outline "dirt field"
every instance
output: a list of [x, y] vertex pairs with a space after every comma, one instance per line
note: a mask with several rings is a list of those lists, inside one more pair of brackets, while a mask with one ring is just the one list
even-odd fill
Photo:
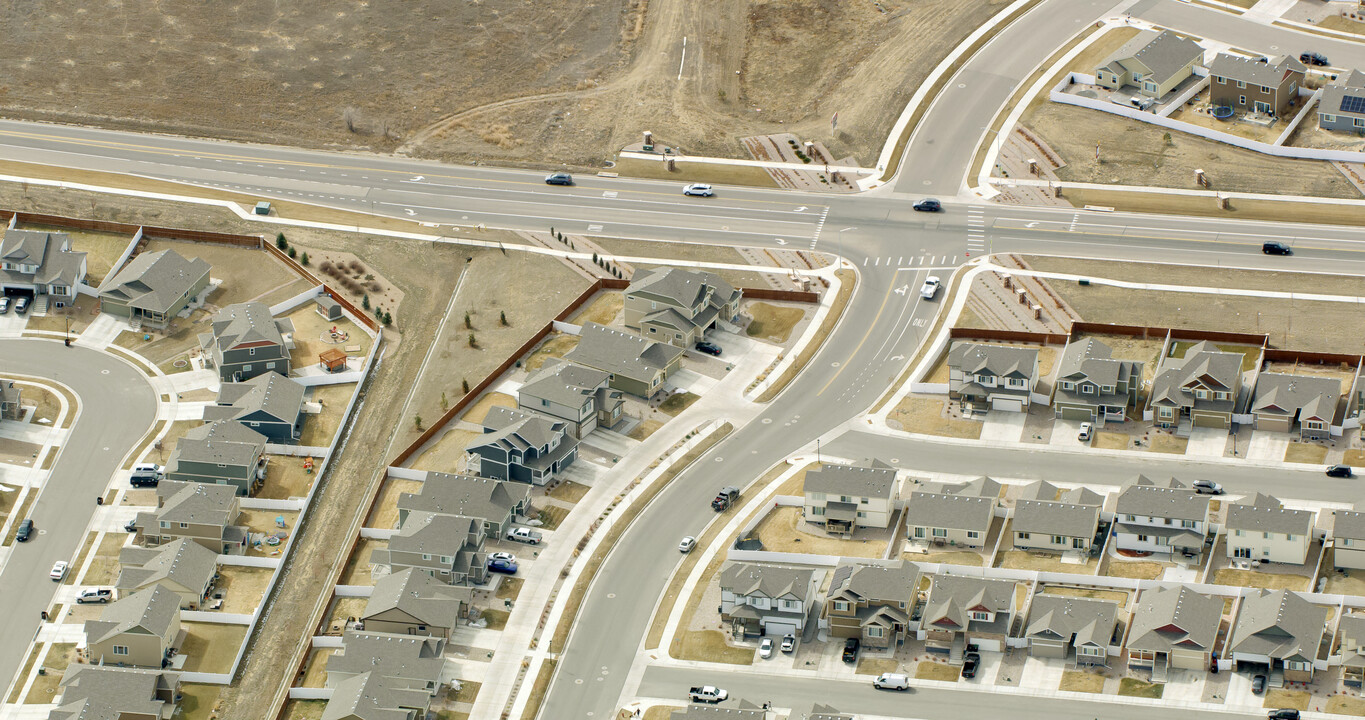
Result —
[[[1039, 105], [1026, 115], [1023, 124], [1042, 138], [1068, 163], [1056, 171], [1062, 181], [1198, 189], [1193, 170], [1203, 168], [1214, 190], [1346, 198], [1357, 198], [1361, 195], [1341, 173], [1325, 161], [1290, 160], [1273, 157], [1172, 131], [1170, 141], [1165, 140], [1166, 129], [1098, 111], [1048, 102]], [[1100, 163], [1094, 162], [1096, 143], [1100, 145]]]
[[753, 319], [746, 330], [748, 335], [754, 337], [761, 336], [765, 339], [779, 343], [785, 343], [789, 338], [792, 330], [803, 318], [806, 312], [805, 308], [795, 305], [780, 305], [764, 302], [754, 302], [747, 310]]
[[[1365, 296], [1365, 278], [1357, 276], [1220, 268], [1171, 264], [1113, 261], [1038, 255], [1027, 255], [1022, 258], [1034, 270], [1118, 279], [1130, 282], [1144, 282], [1202, 287], [1218, 287], [1257, 290], [1269, 288], [1312, 288], [1313, 293], [1333, 295]], [[1108, 335], [1102, 340], [1109, 342]], [[1065, 281], [1050, 281], [1061, 284]]]

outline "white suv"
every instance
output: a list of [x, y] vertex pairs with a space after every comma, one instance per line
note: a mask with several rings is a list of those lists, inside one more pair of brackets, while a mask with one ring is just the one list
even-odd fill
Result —
[[930, 276], [925, 281], [920, 291], [921, 297], [925, 299], [932, 300], [935, 296], [940, 287], [941, 282], [939, 278], [935, 276]]

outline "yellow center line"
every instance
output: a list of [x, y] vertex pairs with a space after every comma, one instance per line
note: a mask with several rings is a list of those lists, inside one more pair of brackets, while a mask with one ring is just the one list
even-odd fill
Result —
[[848, 356], [848, 360], [845, 360], [827, 383], [816, 394], [817, 397], [823, 394], [838, 377], [848, 365], [850, 360], [857, 354], [872, 332], [876, 328], [877, 321], [880, 317], [896, 288], [894, 282], [888, 289], [888, 290], [878, 311], [869, 325], [866, 333]]

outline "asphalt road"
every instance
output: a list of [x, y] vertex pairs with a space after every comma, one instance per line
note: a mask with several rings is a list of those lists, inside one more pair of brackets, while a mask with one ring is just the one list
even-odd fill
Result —
[[0, 366], [7, 372], [51, 379], [72, 388], [81, 402], [80, 412], [40, 494], [29, 515], [39, 532], [27, 543], [15, 543], [0, 573], [0, 606], [7, 618], [0, 626], [0, 678], [7, 687], [24, 662], [26, 650], [41, 621], [40, 612], [50, 607], [58, 586], [47, 577], [52, 565], [59, 560], [71, 560], [81, 545], [95, 509], [95, 498], [102, 494], [110, 478], [155, 421], [157, 396], [143, 374], [127, 363], [108, 354], [74, 346], [67, 348], [59, 341], [32, 339], [0, 339]]

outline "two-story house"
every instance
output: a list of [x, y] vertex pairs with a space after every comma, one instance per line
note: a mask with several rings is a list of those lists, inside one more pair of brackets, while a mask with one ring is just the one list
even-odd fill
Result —
[[417, 569], [451, 585], [482, 584], [487, 581], [486, 556], [483, 548], [486, 536], [482, 519], [426, 512], [410, 512], [396, 535], [391, 537], [387, 548], [377, 549], [372, 552], [370, 564], [388, 567], [392, 573], [406, 568]]
[[89, 662], [96, 664], [162, 668], [179, 649], [184, 639], [181, 623], [179, 596], [173, 591], [157, 584], [107, 605], [97, 620], [87, 620], [83, 626], [86, 638], [85, 655]]
[[265, 481], [267, 460], [265, 453], [267, 437], [235, 420], [213, 422], [188, 430], [177, 443], [166, 466], [165, 477], [170, 480], [231, 486], [238, 495], [250, 495]]
[[1357, 502], [1351, 510], [1335, 510], [1332, 535], [1334, 566], [1341, 569], [1365, 569], [1365, 512], [1361, 512], [1363, 503]]
[[249, 534], [246, 527], [235, 525], [241, 514], [238, 497], [233, 487], [163, 480], [156, 487], [158, 507], [154, 511], [138, 513], [134, 522], [139, 537], [150, 547], [170, 543], [179, 538], [186, 538], [202, 545], [217, 554], [245, 554]]
[[611, 388], [644, 398], [650, 398], [663, 389], [666, 379], [681, 368], [681, 360], [685, 352], [682, 348], [612, 329], [593, 322], [585, 322], [580, 329], [578, 345], [564, 356], [567, 361], [608, 373]]
[[982, 477], [961, 486], [930, 485], [926, 490], [912, 492], [905, 506], [907, 537], [920, 544], [963, 546], [974, 548], [983, 546], [989, 536], [999, 502], [1000, 484], [990, 478]]
[[731, 324], [738, 314], [742, 293], [714, 273], [673, 268], [654, 268], [633, 279], [624, 292], [624, 326], [638, 332], [644, 337], [687, 348], [704, 339], [706, 331], [720, 323]]
[[1083, 487], [1061, 492], [1047, 481], [1037, 481], [1025, 489], [1024, 496], [1016, 501], [1011, 522], [1013, 548], [1020, 550], [1040, 550], [1061, 553], [1070, 552], [1089, 553], [1095, 542], [1104, 497]]
[[219, 577], [216, 552], [187, 537], [182, 537], [165, 544], [147, 548], [132, 546], [122, 548], [119, 557], [119, 571], [115, 586], [121, 598], [152, 586], [159, 585], [176, 593], [182, 610], [198, 610], [208, 597]]
[[1107, 421], [1124, 422], [1129, 407], [1136, 407], [1142, 376], [1143, 362], [1111, 358], [1112, 348], [1095, 338], [1086, 338], [1068, 343], [1060, 362], [1052, 401], [1056, 418], [1094, 422], [1101, 426]]
[[466, 453], [477, 457], [477, 466], [481, 475], [496, 479], [543, 485], [555, 480], [561, 472], [576, 460], [578, 441], [568, 431], [567, 422], [538, 414], [505, 407], [494, 407], [488, 411], [483, 422], [484, 434], [466, 446]]
[[304, 386], [274, 371], [270, 371], [239, 383], [225, 382], [221, 384], [215, 405], [205, 407], [203, 419], [207, 422], [234, 420], [264, 436], [269, 443], [284, 444], [296, 443], [301, 435], [303, 419]]
[[1209, 65], [1210, 91], [1210, 104], [1215, 107], [1230, 107], [1235, 110], [1273, 116], [1291, 116], [1290, 105], [1298, 100], [1298, 91], [1304, 80], [1306, 67], [1293, 56], [1277, 56], [1273, 58], [1250, 58], [1220, 52]]
[[86, 253], [73, 251], [69, 234], [32, 230], [6, 229], [0, 244], [0, 292], [28, 292], [36, 296], [44, 296], [59, 309], [75, 301], [78, 286], [84, 282], [87, 268]]
[[115, 273], [105, 279], [98, 289], [101, 312], [129, 320], [139, 325], [162, 328], [167, 327], [172, 319], [200, 300], [210, 282], [210, 264], [199, 258], [187, 259], [171, 249], [147, 253], [140, 253]]
[[1143, 589], [1132, 617], [1132, 625], [1127, 638], [1128, 664], [1131, 669], [1150, 669], [1154, 681], [1164, 681], [1170, 669], [1204, 670], [1209, 667], [1218, 637], [1225, 598], [1200, 594], [1184, 586]]
[[536, 412], [566, 422], [572, 436], [581, 439], [598, 427], [613, 428], [621, 421], [625, 393], [610, 387], [610, 375], [603, 371], [568, 362], [548, 363], [537, 372], [531, 374], [526, 383], [519, 388], [517, 397], [518, 409], [529, 412]]
[[860, 527], [887, 528], [895, 511], [898, 498], [898, 483], [895, 469], [877, 460], [872, 460], [862, 465], [839, 465], [822, 463], [819, 468], [807, 471], [804, 481], [804, 512], [807, 522], [822, 525], [831, 533], [851, 533]]
[[321, 716], [326, 720], [421, 720], [428, 716], [432, 699], [440, 692], [443, 682], [445, 639], [436, 637], [404, 635], [348, 630], [343, 637], [343, 648], [328, 659], [326, 685], [333, 691]]
[[1031, 396], [1038, 379], [1038, 349], [966, 342], [955, 342], [950, 348], [947, 359], [949, 370], [949, 396], [959, 400], [964, 412], [985, 412], [989, 410], [1025, 411], [1031, 403]]
[[1190, 39], [1168, 31], [1143, 30], [1096, 67], [1094, 73], [1096, 84], [1111, 90], [1117, 90], [1123, 87], [1133, 87], [1143, 96], [1156, 99], [1164, 96], [1193, 74], [1194, 67], [1201, 64], [1204, 52], [1202, 47]]
[[1255, 418], [1255, 429], [1277, 432], [1297, 432], [1304, 440], [1319, 440], [1331, 438], [1334, 424], [1338, 426], [1339, 402], [1342, 395], [1341, 380], [1330, 377], [1262, 372], [1257, 378], [1251, 411]]
[[1237, 617], [1228, 645], [1227, 657], [1231, 658], [1239, 669], [1283, 670], [1285, 680], [1292, 682], [1309, 682], [1313, 679], [1314, 667], [1328, 622], [1329, 609], [1311, 604], [1300, 594], [1284, 590], [1274, 591], [1259, 589], [1243, 595]]
[[1242, 382], [1242, 364], [1244, 356], [1240, 353], [1223, 351], [1207, 341], [1202, 341], [1187, 348], [1182, 358], [1170, 356], [1163, 359], [1153, 383], [1149, 404], [1153, 411], [1156, 427], [1187, 429], [1191, 425], [1201, 427], [1230, 428]]
[[210, 333], [201, 334], [198, 339], [206, 361], [218, 370], [220, 378], [225, 382], [240, 382], [272, 371], [288, 377], [291, 371], [291, 359], [293, 324], [288, 318], [275, 319], [265, 303], [255, 301], [229, 305], [219, 310], [213, 318]]
[[179, 673], [166, 671], [71, 663], [62, 676], [54, 708], [46, 716], [48, 720], [167, 720], [174, 715], [180, 692]]
[[1338, 629], [1341, 635], [1338, 653], [1341, 659], [1342, 681], [1346, 686], [1358, 689], [1365, 685], [1365, 613], [1349, 613], [1342, 616], [1338, 624]]
[[415, 568], [405, 568], [378, 579], [360, 617], [365, 629], [370, 631], [411, 635], [427, 635], [449, 639], [460, 618], [467, 616], [472, 603], [472, 589], [464, 586], [450, 586]]
[[1272, 496], [1258, 493], [1251, 497], [1229, 505], [1227, 511], [1227, 535], [1226, 539], [1227, 557], [1300, 565], [1306, 562], [1314, 534], [1315, 512], [1307, 510], [1286, 509], [1280, 501]]
[[1119, 604], [1111, 600], [1095, 599], [1037, 593], [1030, 603], [1029, 616], [1025, 629], [1030, 655], [1049, 658], [1070, 659], [1077, 665], [1107, 664], [1111, 649], [1120, 643], [1115, 634], [1118, 624]]
[[922, 616], [922, 627], [925, 631], [926, 648], [932, 652], [947, 652], [951, 663], [960, 663], [967, 644], [976, 644], [982, 651], [1003, 652], [1005, 639], [1008, 635], [1016, 604], [1015, 582], [946, 574], [934, 575]]
[[1365, 134], [1365, 74], [1358, 70], [1352, 69], [1339, 75], [1336, 80], [1324, 86], [1318, 106], [1319, 128], [1325, 130]]
[[851, 563], [839, 565], [833, 574], [822, 612], [832, 636], [838, 638], [859, 637], [864, 647], [879, 649], [897, 647], [905, 640], [910, 616], [910, 604], [914, 602], [920, 575], [918, 565], [901, 560], [890, 565]]
[[811, 569], [742, 562], [727, 562], [722, 568], [719, 575], [722, 623], [731, 627], [735, 635], [802, 635], [819, 587], [819, 579]]
[[402, 492], [397, 500], [399, 526], [406, 521], [408, 514], [415, 511], [483, 519], [485, 535], [500, 538], [510, 527], [516, 515], [531, 517], [531, 487], [526, 484], [460, 474], [428, 472], [418, 494]]
[[1141, 553], [1181, 554], [1196, 554], [1202, 551], [1209, 528], [1209, 498], [1192, 490], [1173, 478], [1157, 482], [1140, 475], [1134, 481], [1127, 484], [1118, 496], [1115, 507], [1115, 544], [1118, 549]]

